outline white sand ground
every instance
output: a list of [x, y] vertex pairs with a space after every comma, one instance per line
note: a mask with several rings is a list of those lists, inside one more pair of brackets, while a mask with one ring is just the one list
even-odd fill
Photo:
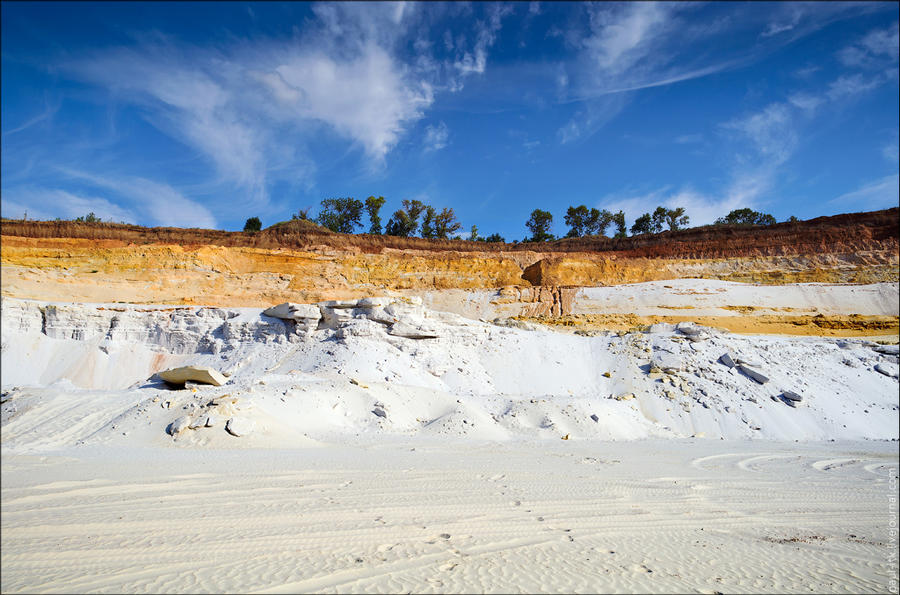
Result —
[[723, 592], [888, 592], [897, 585], [897, 443], [812, 443], [700, 440], [483, 442], [420, 439], [290, 450], [232, 450], [93, 448], [51, 456], [7, 455], [3, 457], [2, 542], [2, 592]]
[[[413, 299], [322, 306], [323, 321], [315, 328], [262, 315], [258, 309], [45, 303], [2, 299], [2, 576], [2, 592], [441, 591], [882, 592], [896, 587], [897, 470], [900, 411], [897, 349], [861, 339], [742, 336], [702, 328], [694, 338], [663, 324], [644, 334], [584, 336], [501, 326], [425, 309]], [[172, 390], [152, 375], [162, 369], [189, 364], [211, 366], [230, 375], [228, 384]], [[718, 360], [726, 352], [770, 378], [764, 385]], [[193, 422], [213, 417], [213, 425], [167, 434], [182, 416]], [[238, 438], [223, 429], [230, 418], [251, 429]], [[780, 397], [785, 390], [801, 394], [803, 402], [792, 408]], [[893, 308], [896, 294], [880, 287], [887, 300], [872, 310]], [[863, 299], [832, 306], [844, 313]]]

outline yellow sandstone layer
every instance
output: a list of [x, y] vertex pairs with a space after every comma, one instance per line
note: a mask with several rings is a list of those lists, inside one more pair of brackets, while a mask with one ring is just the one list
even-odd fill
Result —
[[559, 316], [518, 316], [517, 320], [535, 322], [575, 332], [608, 331], [631, 331], [644, 330], [652, 324], [661, 323], [674, 324], [691, 321], [699, 325], [741, 334], [768, 334], [812, 336], [853, 337], [864, 336], [884, 338], [897, 343], [897, 336], [900, 331], [900, 316], [871, 315], [766, 315], [744, 316], [690, 316], [678, 315], [656, 316], [639, 316], [632, 314], [578, 314]]
[[306, 302], [367, 296], [380, 291], [497, 288], [512, 286], [596, 286], [684, 278], [706, 278], [773, 284], [801, 282], [866, 283], [898, 280], [898, 259], [896, 253], [883, 251], [866, 254], [830, 254], [790, 257], [782, 256], [703, 259], [628, 258], [594, 253], [543, 254], [529, 251], [469, 252], [384, 249], [378, 253], [328, 248], [312, 250], [270, 249], [236, 246], [156, 244], [129, 244], [116, 240], [94, 240], [74, 238], [30, 238], [4, 235], [0, 247], [2, 294], [13, 297], [59, 301], [152, 303], [262, 307], [285, 301]]

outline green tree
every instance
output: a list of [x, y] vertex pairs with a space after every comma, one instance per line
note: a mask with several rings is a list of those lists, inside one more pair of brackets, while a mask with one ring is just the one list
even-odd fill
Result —
[[408, 237], [413, 236], [416, 232], [418, 228], [418, 219], [426, 207], [420, 200], [402, 200], [403, 208], [396, 211], [386, 225], [386, 234], [395, 236]]
[[799, 222], [800, 220], [795, 216], [792, 215], [785, 221], [790, 222]]
[[[577, 207], [569, 206], [563, 221], [571, 228], [565, 237], [581, 237], [585, 235], [587, 226], [588, 226], [591, 213], [585, 205], [581, 205]], [[599, 216], [597, 209], [593, 209], [597, 214]]]
[[620, 210], [618, 212], [610, 216], [611, 221], [615, 224], [616, 228], [616, 232], [614, 237], [619, 238], [623, 238], [627, 236], [627, 230], [624, 211]]
[[364, 207], [363, 202], [350, 197], [344, 198], [328, 198], [321, 201], [322, 208], [316, 220], [318, 224], [335, 232], [351, 234], [361, 223], [361, 218]]
[[478, 234], [478, 230], [476, 225], [472, 225], [470, 231], [470, 235], [468, 239], [468, 241], [478, 241], [482, 238], [479, 238]]
[[101, 218], [96, 216], [93, 212], [89, 212], [87, 215], [79, 217], [75, 219], [76, 222], [97, 223], [102, 222]]
[[776, 223], [775, 218], [771, 215], [758, 212], [748, 208], [743, 208], [730, 211], [725, 217], [718, 218], [715, 222], [715, 225], [772, 225]]
[[689, 216], [685, 214], [685, 210], [683, 207], [679, 207], [671, 210], [667, 210], [665, 220], [670, 230], [675, 231], [686, 228], [689, 224]]
[[631, 234], [635, 235], [653, 233], [654, 227], [650, 213], [645, 213], [637, 218], [631, 228]]
[[531, 214], [529, 219], [526, 223], [526, 227], [530, 230], [532, 234], [531, 238], [524, 240], [534, 242], [542, 242], [555, 239], [555, 236], [549, 232], [552, 225], [552, 213], [538, 209], [535, 209]]
[[380, 211], [385, 203], [385, 198], [381, 196], [378, 197], [370, 196], [365, 200], [365, 208], [368, 214], [370, 222], [370, 228], [369, 233], [375, 235], [379, 235], [382, 233], [382, 229], [380, 215]]
[[292, 215], [292, 220], [308, 220], [310, 219], [309, 215], [309, 211], [312, 207], [306, 207], [308, 208], [298, 210], [298, 213]]
[[494, 233], [490, 235], [483, 239], [483, 241], [491, 243], [504, 243], [505, 239], [498, 233]]
[[243, 229], [244, 232], [256, 232], [261, 230], [261, 220], [257, 217], [251, 217], [246, 220], [245, 225]]
[[606, 228], [613, 222], [613, 214], [606, 210], [599, 210], [595, 208], [588, 209], [584, 204], [577, 207], [570, 206], [565, 217], [565, 223], [571, 227], [566, 237], [579, 237], [593, 235], [605, 235]]
[[432, 239], [436, 237], [436, 231], [435, 227], [437, 212], [432, 206], [426, 206], [422, 220], [420, 231], [420, 234], [422, 238]]
[[599, 216], [593, 218], [593, 214], [596, 209], [592, 209], [592, 219], [589, 232], [588, 230], [589, 235], [595, 235], [606, 236], [606, 230], [613, 221], [614, 215], [609, 211], [605, 209], [599, 211]]
[[664, 207], [658, 205], [651, 216], [651, 225], [652, 233], [660, 233], [663, 229], [669, 211]]
[[447, 239], [452, 234], [456, 233], [461, 227], [461, 223], [457, 221], [455, 214], [452, 208], [444, 208], [441, 212], [434, 217], [434, 236], [440, 239]]

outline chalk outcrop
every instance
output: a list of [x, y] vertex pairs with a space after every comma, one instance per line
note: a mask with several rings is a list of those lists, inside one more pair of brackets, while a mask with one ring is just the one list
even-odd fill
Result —
[[298, 327], [304, 330], [314, 330], [322, 316], [321, 312], [318, 306], [310, 304], [300, 304], [287, 302], [266, 309], [263, 313], [264, 315], [285, 320], [291, 320], [297, 323]]

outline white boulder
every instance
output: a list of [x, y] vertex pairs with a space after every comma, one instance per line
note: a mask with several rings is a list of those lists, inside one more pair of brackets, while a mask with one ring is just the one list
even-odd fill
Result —
[[317, 323], [321, 316], [321, 312], [318, 306], [311, 304], [300, 304], [287, 302], [269, 308], [263, 311], [264, 315], [281, 319], [292, 320], [309, 324]]
[[255, 422], [250, 419], [238, 417], [228, 419], [225, 429], [228, 433], [234, 436], [239, 437], [252, 433], [255, 428]]
[[737, 369], [745, 375], [760, 384], [764, 384], [768, 382], [769, 378], [757, 371], [752, 369], [747, 365], [742, 363], [737, 365]]
[[221, 386], [227, 382], [227, 378], [219, 372], [209, 367], [199, 366], [187, 366], [166, 370], [158, 373], [158, 376], [163, 380], [172, 384], [183, 384], [190, 381]]
[[892, 378], [896, 378], [900, 377], [900, 367], [895, 364], [884, 363], [880, 363], [875, 365], [875, 370], [883, 374]]
[[177, 435], [186, 429], [190, 427], [192, 420], [191, 416], [183, 416], [176, 419], [169, 425], [168, 429], [168, 433], [173, 436]]
[[653, 354], [651, 361], [651, 370], [656, 369], [665, 372], [675, 372], [680, 371], [684, 368], [684, 363], [681, 357], [675, 354], [667, 352], [658, 352]]

